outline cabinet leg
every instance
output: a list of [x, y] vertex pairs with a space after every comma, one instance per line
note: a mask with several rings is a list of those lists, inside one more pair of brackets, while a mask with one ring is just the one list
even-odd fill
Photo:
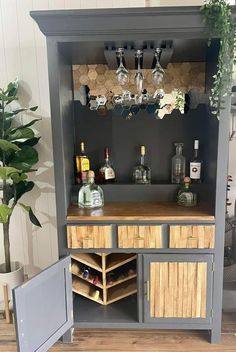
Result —
[[70, 328], [72, 329], [67, 330], [65, 334], [63, 336], [62, 334], [61, 341], [64, 343], [72, 343], [73, 341], [73, 336], [74, 328]]
[[210, 331], [210, 340], [211, 344], [219, 344], [221, 339], [221, 331], [216, 329], [214, 329]]

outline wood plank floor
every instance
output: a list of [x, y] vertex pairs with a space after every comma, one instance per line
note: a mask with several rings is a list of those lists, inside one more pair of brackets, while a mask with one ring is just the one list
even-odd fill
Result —
[[[228, 352], [236, 352], [236, 313], [224, 314], [223, 319], [222, 342], [218, 345], [211, 345], [208, 341], [208, 333], [197, 331], [166, 331], [146, 330], [138, 331], [132, 330], [128, 331], [106, 330], [76, 330], [74, 336], [74, 343], [66, 345], [59, 342], [54, 347], [50, 349], [50, 352], [73, 352], [77, 351], [82, 352], [129, 352], [133, 351], [138, 352], [170, 352], [174, 351], [179, 352], [195, 352], [212, 351], [217, 352], [221, 351]], [[0, 319], [0, 352], [16, 352], [15, 338], [15, 334], [13, 325], [6, 324], [4, 320]]]

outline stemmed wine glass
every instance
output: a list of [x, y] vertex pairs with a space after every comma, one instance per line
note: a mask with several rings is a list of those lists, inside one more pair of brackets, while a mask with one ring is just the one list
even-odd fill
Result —
[[135, 80], [137, 88], [138, 93], [141, 94], [143, 89], [143, 83], [144, 79], [143, 75], [141, 71], [141, 59], [143, 55], [143, 51], [138, 49], [135, 54], [136, 59], [137, 57], [138, 64], [137, 73], [135, 75]]
[[122, 85], [124, 85], [128, 83], [129, 79], [128, 75], [128, 71], [124, 66], [123, 61], [124, 53], [124, 49], [122, 48], [118, 48], [116, 52], [116, 55], [119, 60], [119, 66], [116, 72], [117, 79], [119, 84]]
[[163, 68], [162, 68], [160, 64], [160, 60], [161, 52], [162, 52], [161, 48], [156, 48], [155, 52], [154, 56], [155, 54], [156, 61], [156, 65], [152, 72], [153, 77], [153, 81], [155, 85], [160, 85], [162, 83], [163, 79], [165, 73]]

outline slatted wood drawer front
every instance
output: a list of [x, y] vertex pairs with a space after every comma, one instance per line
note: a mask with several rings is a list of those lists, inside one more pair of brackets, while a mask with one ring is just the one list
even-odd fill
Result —
[[150, 318], [206, 318], [207, 279], [207, 263], [201, 262], [150, 262]]
[[112, 235], [111, 226], [67, 226], [67, 236], [68, 248], [112, 248]]
[[163, 248], [162, 239], [162, 226], [125, 226], [121, 225], [123, 226], [118, 226], [118, 247], [121, 248]]
[[170, 226], [170, 236], [169, 247], [172, 248], [214, 248], [215, 242], [215, 225], [207, 225], [205, 226]]

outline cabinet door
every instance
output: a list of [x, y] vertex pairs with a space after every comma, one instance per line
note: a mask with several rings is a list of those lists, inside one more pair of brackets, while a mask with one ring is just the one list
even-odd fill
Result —
[[22, 285], [13, 290], [13, 298], [17, 339], [18, 352], [45, 352], [67, 331], [73, 326], [72, 284], [71, 271], [71, 261], [70, 257], [66, 257], [43, 271]]
[[144, 255], [144, 281], [145, 285], [144, 310], [144, 316], [145, 322], [170, 322], [172, 323], [181, 321], [185, 323], [210, 323], [211, 319], [212, 293], [213, 263], [213, 255], [181, 254], [177, 255], [173, 254], [155, 254], [153, 255]]

